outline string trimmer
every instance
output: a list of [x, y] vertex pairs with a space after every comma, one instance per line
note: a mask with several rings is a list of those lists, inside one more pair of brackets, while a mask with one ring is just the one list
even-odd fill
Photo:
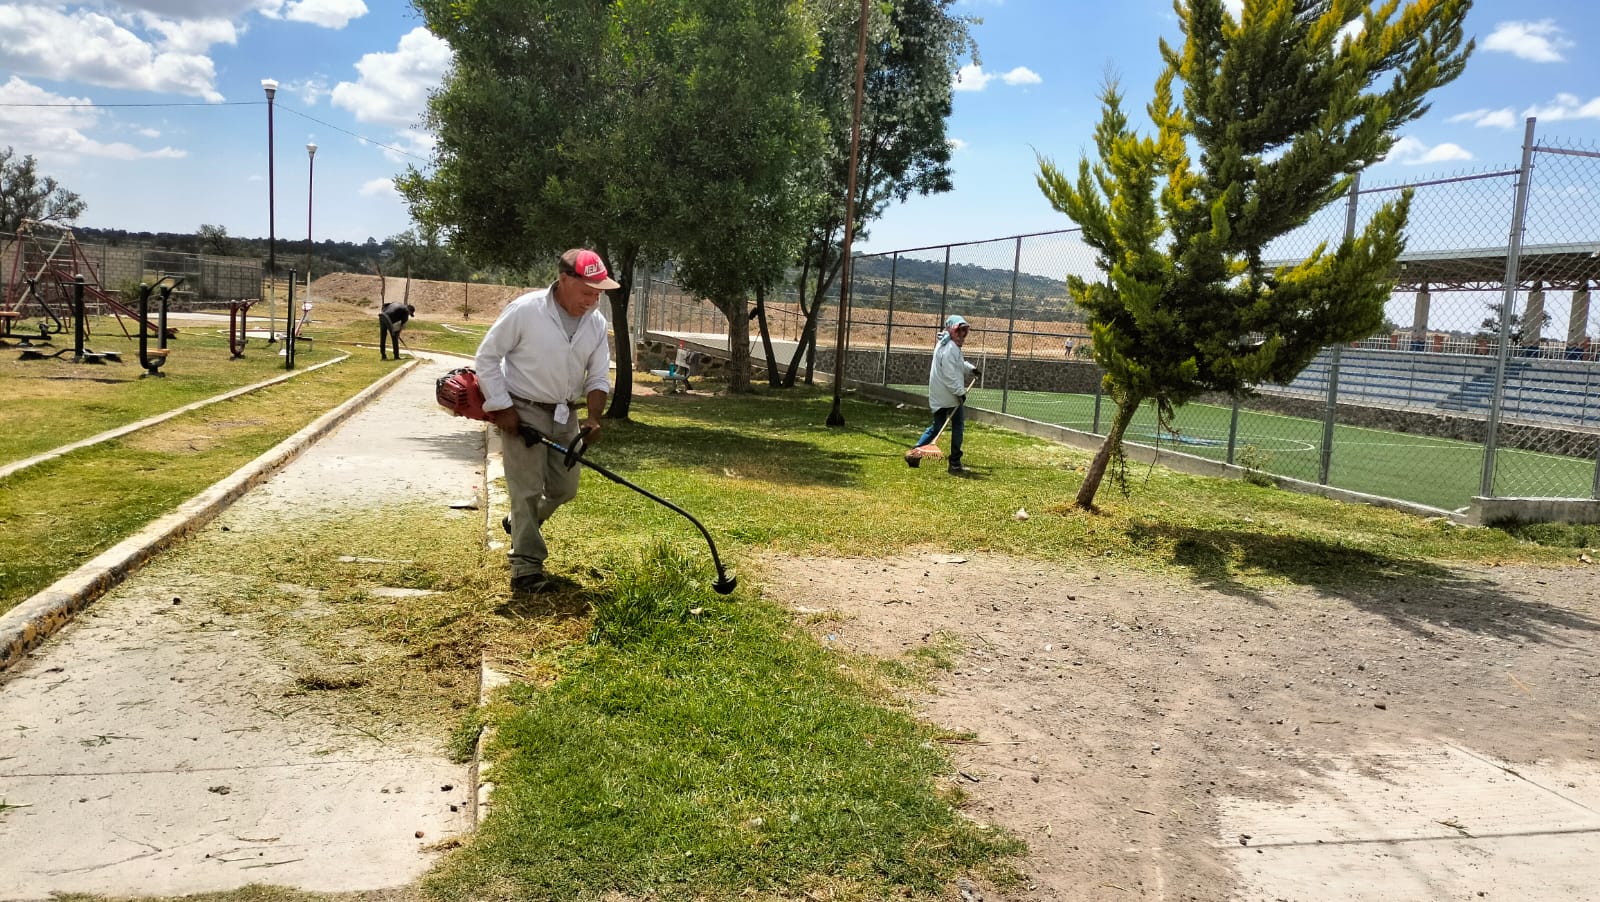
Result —
[[[563, 455], [565, 465], [569, 468], [580, 463], [611, 481], [628, 488], [678, 513], [693, 523], [708, 543], [717, 577], [712, 587], [718, 594], [727, 595], [733, 592], [738, 579], [725, 571], [711, 535], [699, 520], [680, 507], [584, 457], [588, 429], [582, 430], [570, 446], [558, 442], [524, 423], [519, 425], [519, 434], [528, 447], [541, 443]], [[492, 421], [492, 417], [483, 410], [484, 397], [473, 368], [465, 367], [452, 370], [436, 380], [436, 401], [452, 414], [476, 420]]]

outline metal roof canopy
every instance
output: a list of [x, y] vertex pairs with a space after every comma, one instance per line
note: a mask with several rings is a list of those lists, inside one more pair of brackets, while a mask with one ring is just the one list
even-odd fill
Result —
[[[1395, 291], [1503, 290], [1507, 259], [1506, 248], [1482, 248], [1449, 251], [1409, 252], [1398, 257]], [[1518, 268], [1518, 290], [1531, 290], [1537, 287], [1558, 290], [1578, 290], [1600, 281], [1600, 242], [1562, 244], [1523, 245]]]

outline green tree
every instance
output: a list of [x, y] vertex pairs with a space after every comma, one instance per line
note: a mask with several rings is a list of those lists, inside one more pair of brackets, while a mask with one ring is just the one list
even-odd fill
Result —
[[1125, 490], [1122, 438], [1137, 407], [1150, 400], [1169, 430], [1174, 408], [1209, 390], [1244, 395], [1262, 381], [1288, 382], [1326, 345], [1368, 336], [1381, 326], [1411, 195], [1378, 209], [1361, 233], [1329, 252], [1322, 245], [1299, 264], [1267, 268], [1262, 248], [1347, 192], [1354, 173], [1385, 156], [1398, 127], [1426, 112], [1426, 93], [1458, 76], [1473, 45], [1462, 45], [1462, 23], [1471, 0], [1391, 0], [1374, 9], [1363, 0], [1248, 0], [1238, 21], [1217, 0], [1179, 0], [1175, 5], [1186, 40], [1179, 49], [1160, 42], [1165, 65], [1148, 110], [1157, 133], [1142, 137], [1130, 128], [1114, 78], [1106, 84], [1095, 142], [1099, 162], [1081, 158], [1075, 182], [1042, 157], [1038, 185], [1054, 207], [1074, 219], [1097, 254], [1104, 282], [1069, 277], [1069, 291], [1088, 315], [1096, 361], [1106, 370], [1105, 386], [1119, 410], [1075, 500], [1089, 509], [1108, 467]]
[[[573, 245], [591, 245], [608, 261], [621, 287], [610, 293], [614, 332], [626, 337], [634, 271], [639, 260], [674, 260], [685, 270], [703, 276], [698, 288], [730, 315], [731, 331], [746, 327], [743, 297], [769, 279], [771, 248], [785, 246], [793, 199], [804, 202], [806, 182], [791, 171], [800, 155], [797, 72], [805, 71], [811, 51], [801, 0], [610, 0], [476, 0], [415, 0], [429, 29], [452, 45], [455, 67], [429, 102], [428, 122], [439, 138], [429, 172], [411, 169], [397, 181], [417, 220], [447, 229], [452, 243], [476, 260], [528, 270]], [[632, 347], [618, 341], [616, 383], [607, 417], [626, 418], [631, 397]]]
[[[890, 204], [915, 196], [951, 191], [950, 147], [945, 125], [952, 108], [952, 80], [963, 58], [979, 58], [968, 28], [979, 20], [950, 14], [954, 0], [895, 0], [871, 3], [857, 176], [855, 236], [864, 237], [866, 224], [880, 217]], [[809, 229], [797, 282], [800, 309], [805, 319], [798, 345], [781, 382], [793, 386], [801, 358], [814, 359], [819, 314], [834, 289], [841, 266], [858, 38], [859, 3], [854, 0], [812, 0], [820, 19], [821, 55], [806, 90], [828, 123], [828, 143], [816, 175], [830, 202], [818, 209]]]
[[[1513, 312], [1508, 323], [1509, 346], [1517, 348], [1532, 342], [1554, 320], [1548, 312], [1542, 312], [1536, 327], [1524, 322], [1523, 313]], [[1496, 343], [1500, 340], [1502, 303], [1491, 303], [1487, 305], [1490, 315], [1481, 322], [1477, 336]]]
[[[601, 2], [597, 0], [413, 0], [428, 30], [449, 43], [455, 64], [427, 103], [426, 123], [438, 139], [427, 173], [413, 166], [394, 181], [418, 223], [440, 231], [469, 259], [525, 272], [554, 272], [555, 256], [574, 246], [593, 246], [605, 260], [622, 287], [610, 292], [614, 332], [625, 337], [633, 272], [644, 243], [632, 225], [638, 198], [630, 197], [626, 153], [636, 148], [621, 134], [646, 105], [629, 106], [639, 94], [649, 94], [654, 80], [639, 75], [621, 44], [628, 13], [650, 14], [651, 3]], [[632, 384], [632, 346], [619, 340], [615, 387], [607, 416], [626, 418]]]
[[685, 16], [658, 52], [677, 58], [672, 68], [680, 74], [671, 104], [677, 114], [665, 125], [663, 149], [672, 148], [674, 227], [665, 241], [676, 262], [675, 279], [688, 290], [711, 301], [729, 319], [729, 389], [736, 392], [749, 390], [749, 298], [764, 296], [800, 252], [805, 227], [821, 197], [809, 174], [821, 153], [822, 124], [802, 90], [816, 53], [814, 24], [795, 0], [684, 0]]
[[18, 160], [12, 147], [8, 145], [0, 153], [0, 233], [16, 233], [25, 220], [44, 223], [69, 224], [82, 214], [86, 206], [77, 194], [58, 184], [54, 178], [38, 174], [36, 157], [27, 154]]
[[229, 237], [225, 225], [201, 224], [196, 233], [201, 253], [208, 253], [221, 256], [230, 256], [233, 252], [233, 240]]

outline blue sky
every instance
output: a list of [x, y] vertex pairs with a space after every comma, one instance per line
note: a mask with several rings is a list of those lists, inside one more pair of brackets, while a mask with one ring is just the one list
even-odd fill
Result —
[[[415, 127], [426, 94], [449, 65], [446, 47], [424, 31], [409, 4], [395, 0], [12, 0], [0, 3], [0, 143], [39, 157], [42, 169], [79, 193], [88, 204], [82, 225], [157, 231], [193, 231], [202, 223], [222, 224], [233, 235], [264, 236], [268, 232], [266, 111], [261, 79], [280, 81], [275, 111], [275, 230], [279, 240], [305, 240], [309, 142], [316, 142], [314, 236], [358, 241], [402, 232], [410, 220], [388, 181], [409, 162], [425, 163], [430, 138]], [[955, 192], [902, 204], [873, 225], [860, 247], [874, 251], [997, 237], [1071, 226], [1038, 193], [1036, 153], [1074, 167], [1099, 115], [1098, 90], [1108, 71], [1117, 73], [1139, 122], [1159, 64], [1156, 40], [1179, 38], [1168, 0], [962, 0], [955, 9], [984, 20], [974, 28], [982, 64], [962, 70], [949, 132], [954, 144]], [[1403, 131], [1401, 144], [1373, 177], [1393, 181], [1517, 164], [1524, 116], [1538, 115], [1541, 134], [1600, 144], [1600, 12], [1593, 0], [1479, 0], [1466, 22], [1479, 47], [1464, 76], [1434, 95], [1432, 112]]]

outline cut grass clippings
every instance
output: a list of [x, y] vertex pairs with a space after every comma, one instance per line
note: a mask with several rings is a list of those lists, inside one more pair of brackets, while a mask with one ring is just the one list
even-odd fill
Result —
[[173, 418], [146, 429], [53, 459], [0, 482], [0, 614], [216, 483], [393, 369], [393, 365], [353, 358], [299, 378]]

